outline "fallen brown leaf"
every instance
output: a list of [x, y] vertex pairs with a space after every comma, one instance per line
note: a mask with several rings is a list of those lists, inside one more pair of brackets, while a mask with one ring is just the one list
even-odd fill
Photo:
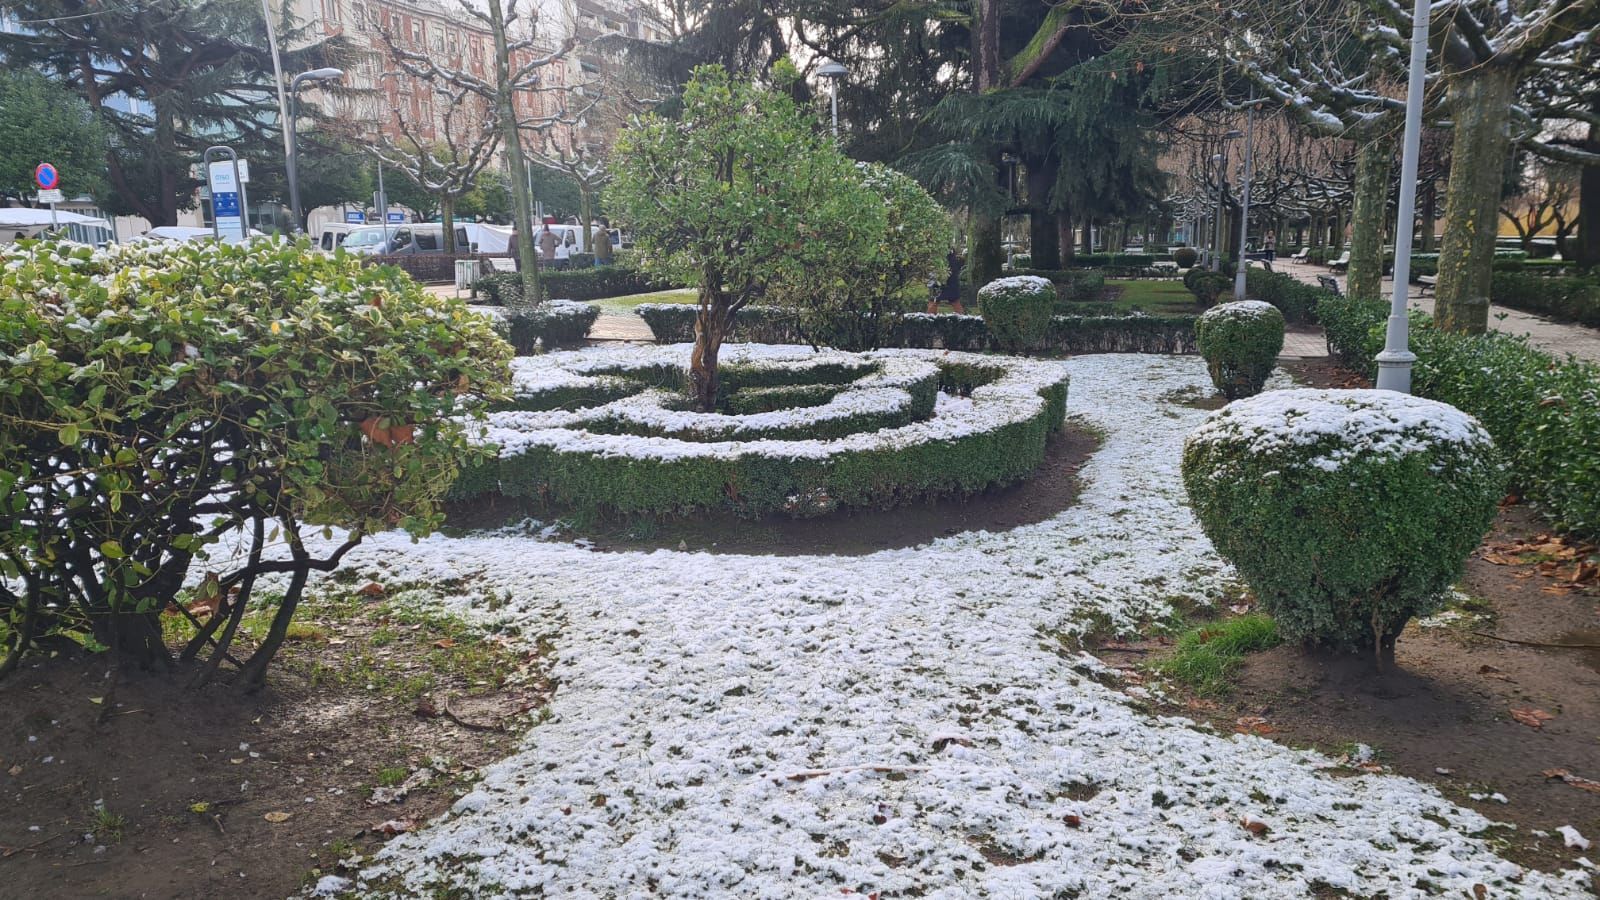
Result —
[[384, 595], [384, 586], [375, 582], [370, 582], [357, 591], [358, 594], [365, 597], [377, 597]]
[[1540, 773], [1547, 779], [1554, 780], [1560, 780], [1576, 788], [1593, 793], [1600, 794], [1600, 782], [1573, 775], [1568, 769], [1557, 768], [1546, 770]]
[[1073, 828], [1081, 827], [1081, 817], [1074, 814], [1068, 814], [1064, 816], [1065, 824]]
[[1543, 723], [1556, 717], [1552, 714], [1538, 708], [1510, 708], [1510, 714], [1518, 722], [1534, 729], [1542, 729]]
[[433, 642], [433, 646], [442, 649], [447, 649], [455, 646], [456, 642], [452, 639], [448, 638], [444, 638]]
[[1262, 717], [1258, 716], [1245, 716], [1237, 718], [1235, 729], [1238, 733], [1261, 735], [1266, 735], [1274, 733], [1278, 730]]
[[373, 826], [370, 830], [375, 833], [387, 836], [393, 836], [411, 831], [416, 827], [416, 819], [409, 818], [391, 819]]
[[1240, 825], [1247, 831], [1254, 836], [1259, 837], [1267, 833], [1270, 829], [1266, 823], [1247, 817], [1240, 819]]
[[291, 816], [288, 812], [274, 811], [264, 814], [263, 818], [270, 823], [281, 823], [287, 821]]

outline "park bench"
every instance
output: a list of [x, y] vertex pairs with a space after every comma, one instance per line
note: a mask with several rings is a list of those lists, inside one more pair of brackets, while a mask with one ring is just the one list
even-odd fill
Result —
[[1309, 255], [1310, 246], [1304, 246], [1289, 258], [1292, 260], [1297, 262], [1306, 260]]
[[486, 260], [492, 272], [503, 273], [513, 273], [517, 271], [516, 259], [509, 257], [490, 257]]
[[1437, 283], [1437, 276], [1422, 275], [1417, 278], [1417, 281], [1420, 286], [1420, 292], [1424, 294], [1434, 289]]
[[1337, 296], [1342, 296], [1342, 292], [1336, 279], [1329, 275], [1319, 274], [1317, 277], [1319, 286]]
[[1346, 250], [1336, 259], [1329, 262], [1328, 265], [1330, 268], [1339, 269], [1347, 268], [1350, 261], [1350, 252]]

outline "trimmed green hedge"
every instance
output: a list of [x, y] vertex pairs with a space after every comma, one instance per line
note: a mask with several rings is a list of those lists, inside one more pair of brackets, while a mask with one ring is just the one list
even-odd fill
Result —
[[1012, 274], [1042, 277], [1051, 281], [1056, 286], [1058, 302], [1089, 301], [1097, 300], [1102, 296], [1106, 278], [1103, 272], [1078, 269], [1047, 269], [1019, 268]]
[[[1552, 261], [1528, 261], [1527, 254], [1521, 251], [1508, 251], [1500, 250], [1495, 252], [1491, 267], [1493, 271], [1520, 271], [1531, 266], [1560, 266], [1565, 264]], [[1410, 279], [1414, 284], [1420, 276], [1437, 276], [1439, 253], [1427, 254], [1413, 254], [1411, 260]], [[1392, 252], [1386, 257], [1392, 261]]]
[[[1115, 268], [1142, 269], [1149, 268], [1158, 260], [1158, 256], [1153, 254], [1105, 253], [1076, 253], [1067, 264], [1074, 268], [1100, 268], [1104, 267]], [[1163, 254], [1167, 260], [1170, 256]]]
[[1046, 278], [1023, 275], [998, 279], [983, 286], [978, 293], [982, 316], [993, 341], [1006, 352], [1024, 352], [1038, 348], [1044, 341], [1056, 301], [1055, 286]]
[[1229, 290], [1233, 281], [1232, 275], [1200, 268], [1191, 268], [1182, 275], [1182, 283], [1196, 298], [1198, 302], [1205, 306], [1210, 306], [1216, 303], [1220, 295]]
[[1286, 638], [1348, 649], [1389, 651], [1409, 618], [1435, 611], [1492, 522], [1504, 487], [1504, 474], [1490, 436], [1477, 422], [1444, 404], [1385, 391], [1296, 389], [1270, 392], [1235, 402], [1215, 413], [1186, 440], [1182, 466], [1185, 487], [1205, 534], [1237, 569]]
[[[1427, 316], [1413, 312], [1410, 347], [1419, 357], [1413, 371], [1414, 393], [1451, 404], [1478, 418], [1491, 433], [1510, 462], [1515, 482], [1559, 527], [1591, 538], [1600, 537], [1600, 365], [1571, 359], [1564, 361], [1528, 345], [1523, 339], [1495, 332], [1473, 337], [1438, 331]], [[1374, 357], [1383, 347], [1387, 307], [1382, 302], [1328, 299], [1320, 303], [1318, 314], [1326, 328], [1331, 352], [1345, 363], [1371, 375], [1375, 373]]]
[[[551, 298], [583, 301], [653, 292], [668, 289], [671, 285], [661, 283], [630, 267], [618, 265], [543, 271], [540, 277], [546, 295]], [[490, 305], [504, 305], [508, 294], [521, 291], [521, 279], [517, 273], [499, 272], [483, 276], [473, 283], [473, 288], [483, 303]]]
[[[1108, 316], [1057, 316], [1052, 317], [1042, 345], [1043, 352], [1060, 354], [1115, 353], [1183, 354], [1196, 352], [1194, 315], [1160, 316], [1136, 315]], [[912, 313], [905, 316], [887, 344], [894, 347], [978, 351], [993, 349], [993, 342], [983, 318], [973, 315]], [[764, 307], [746, 307], [737, 314], [733, 331], [736, 341], [795, 344], [800, 339], [787, 312]], [[657, 343], [666, 344], [692, 342], [696, 307], [685, 304], [644, 304], [634, 310], [647, 322]]]
[[1492, 276], [1491, 303], [1548, 316], [1558, 320], [1600, 327], [1600, 279], [1573, 277], [1555, 277], [1496, 270]]
[[1262, 268], [1251, 267], [1246, 270], [1246, 293], [1248, 298], [1270, 303], [1282, 313], [1286, 322], [1292, 324], [1307, 324], [1315, 322], [1317, 305], [1321, 299], [1331, 293], [1319, 287], [1302, 282], [1292, 276], [1282, 273], [1269, 272]]
[[493, 319], [495, 330], [513, 346], [519, 355], [532, 354], [540, 344], [546, 349], [582, 343], [599, 315], [599, 308], [591, 304], [557, 300], [535, 307], [527, 313], [519, 314], [496, 307], [478, 307]]
[[[1060, 367], [982, 357], [968, 358], [926, 355], [938, 374], [934, 381], [918, 380], [911, 390], [914, 416], [934, 415], [935, 386], [970, 393], [975, 405], [950, 425], [898, 431], [878, 437], [871, 429], [896, 427], [897, 422], [858, 422], [854, 433], [820, 445], [814, 436], [799, 437], [792, 453], [782, 441], [762, 440], [716, 444], [595, 433], [587, 429], [551, 439], [552, 421], [517, 425], [514, 417], [487, 438], [503, 446], [498, 463], [465, 473], [452, 495], [455, 500], [498, 490], [505, 495], [534, 497], [564, 506], [627, 514], [678, 514], [719, 507], [750, 517], [780, 513], [798, 516], [817, 515], [841, 507], [887, 507], [909, 500], [973, 492], [1023, 479], [1043, 461], [1047, 436], [1063, 425], [1068, 381]], [[801, 381], [825, 377], [856, 378], [862, 373], [851, 367], [786, 368], [759, 359], [746, 367], [744, 384], [729, 397], [730, 409], [741, 392], [772, 401], [781, 389], [759, 382], [780, 381], [789, 406], [812, 405], [825, 391], [801, 398]], [[521, 405], [563, 410], [574, 398], [569, 377], [551, 380], [560, 401], [544, 402], [525, 396]], [[637, 369], [643, 377], [629, 393], [638, 393], [661, 374], [662, 367], [645, 360]], [[607, 375], [577, 381], [628, 381], [626, 375]], [[1025, 367], [1012, 383], [1003, 380], [1018, 366]], [[607, 392], [595, 385], [596, 402], [604, 402]], [[838, 384], [813, 386], [840, 390]]]
[[1199, 253], [1195, 248], [1189, 247], [1180, 247], [1172, 252], [1173, 260], [1181, 269], [1188, 269], [1193, 267], [1198, 260]]
[[1214, 385], [1231, 401], [1259, 393], [1273, 369], [1284, 342], [1285, 319], [1278, 309], [1260, 300], [1220, 304], [1199, 317], [1195, 327], [1198, 346]]

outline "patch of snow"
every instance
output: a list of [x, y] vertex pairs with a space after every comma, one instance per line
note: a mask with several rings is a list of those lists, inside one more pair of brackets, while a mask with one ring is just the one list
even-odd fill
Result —
[[1569, 825], [1563, 825], [1556, 830], [1563, 838], [1565, 847], [1585, 851], [1591, 847], [1591, 841], [1586, 838], [1575, 828]]
[[[1046, 521], [1000, 533], [970, 532], [860, 557], [768, 557], [675, 552], [598, 553], [501, 531], [419, 541], [381, 534], [354, 552], [349, 565], [382, 579], [463, 578], [473, 591], [444, 601], [458, 613], [521, 625], [528, 634], [554, 634], [556, 692], [545, 720], [443, 817], [388, 844], [360, 879], [370, 892], [412, 897], [446, 885], [475, 896], [824, 897], [854, 892], [946, 898], [1099, 897], [1300, 898], [1317, 882], [1360, 895], [1413, 896], [1422, 879], [1455, 896], [1482, 882], [1498, 897], [1582, 898], [1583, 887], [1506, 862], [1474, 834], [1490, 823], [1417, 781], [1391, 775], [1331, 776], [1332, 759], [1253, 736], [1215, 733], [1183, 718], [1152, 715], [1095, 677], [1105, 669], [1056, 638], [1169, 614], [1174, 601], [1209, 603], [1232, 579], [1188, 511], [1177, 471], [1184, 437], [1206, 413], [1160, 399], [1210, 384], [1197, 358], [1110, 355], [1042, 363], [1072, 374], [1071, 416], [1104, 433], [1104, 443], [1084, 467], [1081, 502]], [[488, 591], [507, 596], [504, 609], [479, 607]]]

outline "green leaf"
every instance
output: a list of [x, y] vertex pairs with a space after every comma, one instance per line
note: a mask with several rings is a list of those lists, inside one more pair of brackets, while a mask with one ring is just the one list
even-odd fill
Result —
[[114, 540], [108, 540], [101, 543], [99, 547], [101, 554], [112, 559], [121, 559], [126, 557], [126, 553], [119, 542]]

